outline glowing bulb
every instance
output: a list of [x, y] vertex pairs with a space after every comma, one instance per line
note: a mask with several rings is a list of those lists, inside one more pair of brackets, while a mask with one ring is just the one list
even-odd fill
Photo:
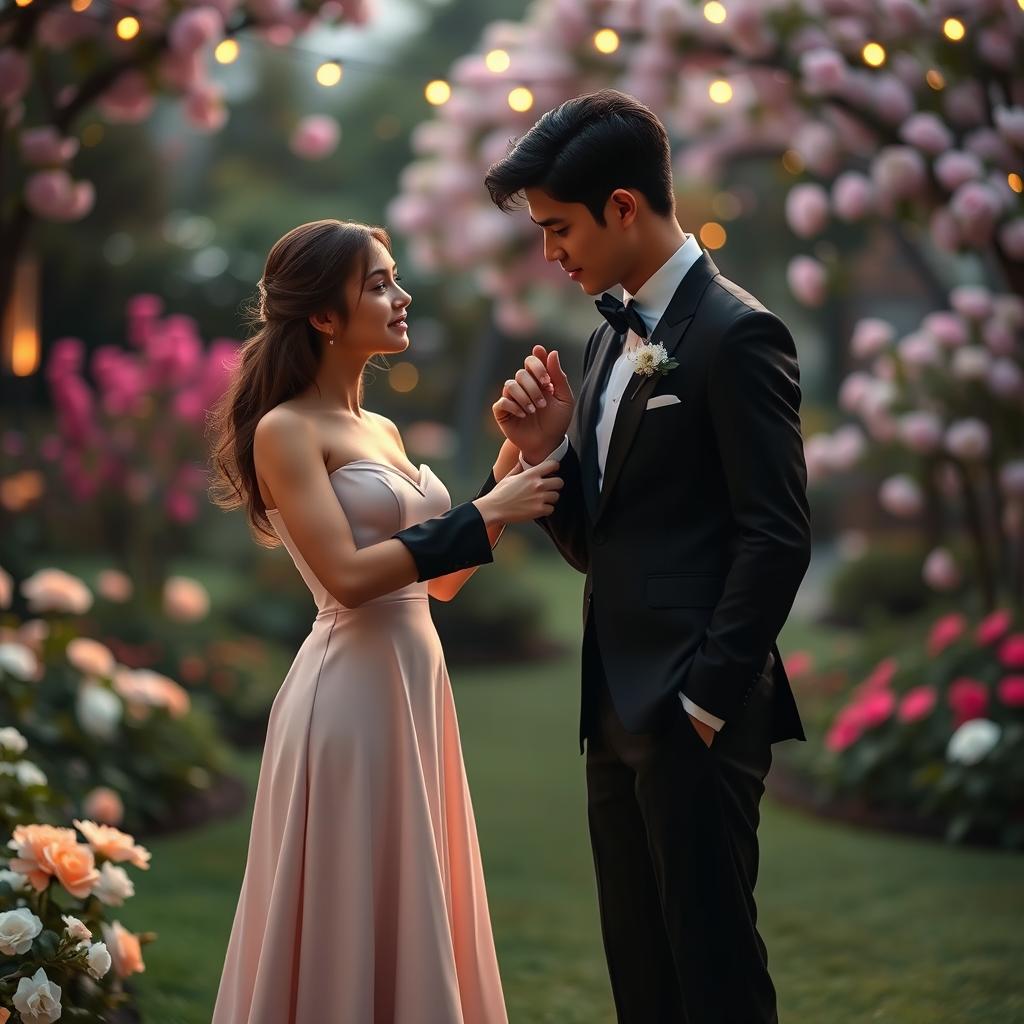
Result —
[[726, 8], [717, 0], [710, 0], [703, 8], [704, 17], [710, 22], [714, 24], [721, 24], [726, 20], [727, 16]]
[[707, 222], [700, 228], [699, 237], [702, 244], [707, 248], [712, 250], [721, 248], [726, 242], [727, 234], [723, 226], [716, 222]]
[[1021, 175], [1015, 172], [1010, 172], [1007, 177], [1009, 187], [1016, 193], [1021, 194], [1024, 190], [1024, 179], [1022, 179]]
[[92, 0], [71, 0], [71, 9], [76, 13], [81, 13], [88, 9], [91, 6]]
[[709, 96], [712, 101], [718, 104], [724, 104], [730, 102], [733, 96], [733, 89], [729, 82], [725, 80], [716, 80], [709, 85]]
[[956, 18], [950, 17], [945, 20], [943, 27], [943, 31], [947, 38], [953, 41], [959, 41], [963, 39], [966, 33], [966, 30], [963, 22]]
[[866, 64], [873, 67], [879, 67], [885, 62], [887, 54], [883, 46], [876, 42], [869, 42], [864, 47], [862, 51], [862, 55]]
[[487, 53], [485, 59], [485, 63], [489, 71], [496, 74], [504, 72], [510, 67], [511, 61], [509, 54], [505, 50], [499, 49], [494, 49]]
[[529, 111], [532, 107], [535, 100], [532, 93], [528, 88], [522, 87], [517, 87], [510, 92], [508, 96], [508, 104], [512, 110], [521, 113]]
[[785, 170], [794, 175], [801, 173], [804, 169], [804, 161], [800, 154], [794, 150], [791, 149], [784, 152], [782, 159], [782, 163]]
[[620, 40], [618, 33], [614, 30], [609, 28], [604, 28], [595, 33], [593, 40], [595, 48], [600, 52], [604, 54], [610, 54], [615, 52], [619, 48]]
[[131, 16], [127, 16], [122, 18], [117, 22], [115, 30], [118, 37], [123, 40], [130, 40], [134, 38], [139, 34], [141, 26], [139, 20]]
[[938, 91], [942, 90], [945, 86], [945, 78], [939, 70], [933, 68], [928, 70], [926, 74], [926, 82], [933, 90]]
[[426, 100], [432, 105], [437, 106], [441, 106], [448, 102], [451, 97], [452, 92], [451, 87], [447, 81], [438, 79], [429, 82], [425, 88], [424, 93]]
[[417, 386], [419, 379], [419, 372], [416, 366], [408, 362], [399, 362], [392, 367], [389, 373], [389, 384], [394, 391], [401, 393], [411, 392]]
[[328, 87], [332, 87], [337, 85], [341, 80], [343, 76], [343, 70], [340, 64], [336, 61], [329, 61], [320, 65], [316, 73], [316, 79], [321, 86]]
[[236, 40], [232, 39], [224, 39], [216, 47], [214, 52], [215, 59], [222, 64], [229, 64], [234, 62], [239, 56], [239, 46]]
[[32, 2], [32, 0], [16, 0], [16, 5], [20, 7], [25, 7], [29, 6]]

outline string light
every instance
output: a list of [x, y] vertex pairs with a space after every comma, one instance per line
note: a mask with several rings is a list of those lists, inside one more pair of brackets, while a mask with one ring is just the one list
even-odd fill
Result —
[[962, 21], [954, 17], [950, 17], [945, 20], [943, 27], [943, 31], [947, 38], [955, 42], [962, 40], [966, 33], [966, 29]]
[[117, 22], [115, 31], [119, 38], [126, 41], [134, 38], [139, 34], [141, 26], [139, 20], [131, 16], [127, 16], [122, 18]]
[[1010, 172], [1007, 177], [1009, 187], [1016, 193], [1021, 194], [1024, 190], [1024, 179], [1022, 179], [1021, 175], [1015, 172]]
[[29, 6], [32, 2], [32, 0], [16, 0], [16, 5], [20, 7], [25, 7]]
[[220, 63], [225, 65], [233, 63], [239, 57], [240, 47], [236, 40], [228, 38], [221, 41], [216, 47], [214, 51], [214, 57]]
[[428, 103], [435, 106], [440, 106], [446, 104], [451, 97], [452, 92], [451, 87], [448, 82], [438, 79], [428, 83], [424, 91], [425, 97]]
[[702, 244], [707, 248], [713, 250], [721, 248], [725, 243], [727, 238], [727, 234], [724, 228], [721, 224], [712, 221], [706, 223], [700, 228], [699, 237]]
[[731, 101], [733, 94], [733, 90], [731, 84], [723, 79], [719, 79], [711, 83], [708, 90], [710, 99], [717, 104], [725, 104]]
[[316, 80], [321, 86], [328, 87], [336, 86], [342, 79], [343, 75], [343, 70], [341, 64], [337, 61], [328, 61], [321, 64], [317, 70], [316, 75]]
[[612, 54], [618, 50], [620, 43], [620, 38], [618, 34], [614, 29], [606, 28], [596, 32], [593, 38], [593, 42], [596, 49], [603, 54]]
[[508, 94], [508, 105], [514, 112], [523, 113], [529, 111], [532, 107], [534, 103], [534, 97], [531, 91], [525, 87], [517, 87]]
[[726, 20], [727, 16], [726, 8], [717, 0], [710, 0], [705, 5], [703, 9], [704, 17], [710, 22], [714, 24], [721, 24]]
[[390, 370], [388, 379], [391, 387], [394, 391], [401, 393], [410, 392], [416, 388], [419, 380], [419, 372], [416, 366], [409, 362], [397, 362]]
[[945, 78], [939, 70], [933, 68], [928, 70], [925, 77], [927, 83], [933, 90], [938, 91], [942, 90], [945, 86]]
[[71, 9], [76, 13], [81, 13], [87, 10], [91, 6], [92, 0], [71, 0]]
[[782, 164], [786, 171], [794, 175], [799, 174], [804, 170], [805, 164], [803, 159], [797, 151], [791, 149], [784, 152], [782, 158]]
[[863, 47], [862, 54], [865, 63], [872, 67], [879, 67], [885, 62], [887, 55], [883, 46], [876, 42], [869, 42]]
[[505, 72], [510, 67], [511, 59], [507, 51], [500, 49], [495, 49], [490, 51], [486, 54], [485, 61], [486, 66], [491, 73], [499, 74]]

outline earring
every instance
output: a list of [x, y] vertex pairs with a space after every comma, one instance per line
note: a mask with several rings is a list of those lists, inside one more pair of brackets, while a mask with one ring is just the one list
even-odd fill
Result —
[[330, 335], [329, 342], [333, 346], [335, 342], [335, 336], [333, 330]]

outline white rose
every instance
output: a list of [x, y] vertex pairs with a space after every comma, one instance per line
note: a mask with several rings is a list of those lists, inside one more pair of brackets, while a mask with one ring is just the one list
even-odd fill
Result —
[[668, 361], [668, 353], [664, 346], [660, 344], [645, 343], [630, 352], [628, 358], [634, 365], [634, 372], [641, 375], [650, 376], [664, 363]]
[[97, 684], [87, 683], [79, 687], [76, 709], [77, 718], [84, 731], [94, 738], [101, 740], [112, 740], [123, 713], [122, 701], [110, 690]]
[[949, 741], [946, 752], [948, 761], [965, 765], [975, 765], [986, 757], [997, 744], [1001, 736], [1002, 730], [998, 724], [988, 719], [973, 719], [963, 724], [954, 732]]
[[63, 915], [62, 919], [65, 924], [68, 935], [72, 940], [88, 942], [92, 939], [92, 934], [88, 927], [76, 917], [69, 915]]
[[0, 869], [0, 883], [6, 883], [15, 893], [20, 892], [26, 892], [30, 889], [28, 878], [24, 875], [18, 872], [8, 869]]
[[27, 741], [20, 731], [13, 727], [0, 728], [0, 747], [19, 755], [25, 752], [28, 746]]
[[23, 681], [34, 679], [38, 670], [38, 659], [34, 652], [24, 644], [16, 642], [5, 642], [0, 644], [0, 670], [9, 674]]
[[51, 1024], [61, 1016], [61, 988], [48, 979], [43, 968], [39, 968], [32, 978], [21, 978], [13, 998], [14, 1005], [21, 1015], [23, 1024]]
[[15, 774], [19, 783], [24, 787], [37, 786], [45, 786], [48, 784], [47, 775], [33, 763], [24, 759], [15, 764]]
[[87, 957], [88, 969], [93, 978], [98, 980], [105, 976], [112, 964], [112, 959], [105, 943], [99, 942], [90, 946]]
[[31, 947], [33, 941], [42, 931], [42, 921], [27, 908], [14, 909], [0, 914], [0, 951], [8, 956], [21, 955], [27, 953]]
[[100, 877], [93, 889], [93, 894], [103, 903], [109, 906], [121, 906], [125, 900], [135, 895], [134, 885], [124, 868], [106, 861], [100, 870]]

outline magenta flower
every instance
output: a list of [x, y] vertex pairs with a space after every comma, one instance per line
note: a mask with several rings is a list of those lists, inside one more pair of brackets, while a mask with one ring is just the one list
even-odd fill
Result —
[[878, 663], [857, 689], [860, 693], [872, 692], [888, 688], [894, 678], [899, 666], [898, 660], [892, 657], [887, 657]]
[[892, 691], [885, 689], [880, 689], [869, 692], [861, 698], [856, 706], [862, 724], [865, 729], [877, 728], [891, 717], [896, 707], [896, 697]]
[[840, 753], [854, 744], [862, 736], [863, 728], [859, 721], [853, 716], [840, 712], [833, 724], [828, 731], [825, 738], [826, 749], [833, 753]]
[[971, 720], [984, 717], [989, 702], [988, 691], [984, 683], [967, 677], [962, 677], [954, 681], [950, 686], [948, 696], [948, 702], [954, 713], [955, 723], [957, 727]]
[[937, 694], [934, 688], [930, 686], [918, 686], [907, 692], [900, 701], [897, 716], [903, 723], [912, 723], [920, 720], [931, 714], [937, 702]]
[[1000, 701], [1008, 707], [1024, 707], [1024, 676], [1006, 676], [998, 684], [997, 691]]
[[1024, 669], [1024, 633], [1015, 633], [1005, 638], [1000, 646], [999, 655], [1000, 662], [1007, 668], [1014, 669]]
[[963, 614], [956, 612], [941, 617], [934, 623], [928, 637], [927, 644], [928, 655], [935, 657], [963, 636], [967, 627], [967, 620]]
[[995, 610], [980, 622], [976, 628], [975, 633], [976, 642], [982, 646], [989, 646], [1000, 639], [1008, 632], [1013, 620], [1012, 612], [1006, 608]]
[[813, 671], [814, 665], [814, 659], [812, 654], [807, 651], [798, 651], [792, 653], [789, 657], [785, 658], [784, 661], [786, 672], [791, 681], [798, 680]]

